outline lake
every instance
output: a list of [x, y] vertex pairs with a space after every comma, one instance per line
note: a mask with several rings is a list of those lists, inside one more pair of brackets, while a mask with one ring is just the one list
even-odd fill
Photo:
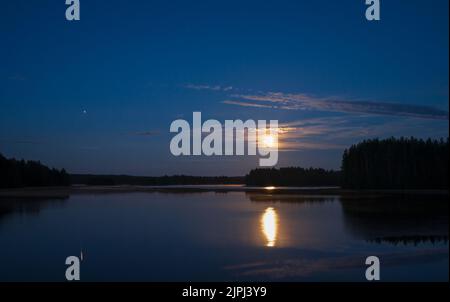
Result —
[[65, 257], [82, 255], [81, 281], [365, 281], [365, 258], [376, 255], [381, 261], [381, 281], [449, 281], [448, 200], [423, 196], [401, 197], [376, 195], [369, 197], [327, 195], [307, 195], [296, 193], [275, 194], [260, 192], [229, 191], [225, 192], [142, 192], [72, 194], [63, 199], [0, 199], [0, 281], [65, 281]]

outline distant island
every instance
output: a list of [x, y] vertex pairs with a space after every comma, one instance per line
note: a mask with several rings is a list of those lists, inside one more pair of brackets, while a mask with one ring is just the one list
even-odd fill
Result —
[[251, 170], [245, 177], [245, 184], [249, 186], [285, 186], [289, 187], [323, 186], [340, 186], [340, 182], [341, 175], [340, 171], [326, 170], [319, 168], [286, 167], [278, 169], [274, 168], [259, 168]]
[[248, 186], [322, 187], [329, 186], [341, 187], [345, 189], [362, 190], [370, 189], [381, 190], [387, 189], [404, 190], [448, 190], [449, 172], [448, 166], [449, 144], [449, 139], [434, 140], [430, 139], [402, 138], [395, 138], [366, 140], [352, 146], [343, 152], [341, 171], [316, 168], [289, 167], [285, 168], [259, 168], [251, 170], [246, 176], [220, 176], [214, 177], [179, 175], [154, 177], [143, 176], [113, 175], [69, 174], [63, 169], [59, 170], [47, 167], [36, 161], [26, 161], [6, 158], [0, 154], [0, 188], [12, 188], [80, 185], [101, 186], [130, 185], [149, 186], [241, 184]]
[[219, 176], [215, 177], [199, 176], [178, 175], [154, 177], [148, 176], [111, 175], [102, 175], [80, 174], [70, 174], [71, 184], [98, 185], [106, 186], [121, 185], [157, 186], [178, 185], [210, 185], [217, 184], [244, 184], [244, 177], [237, 177]]

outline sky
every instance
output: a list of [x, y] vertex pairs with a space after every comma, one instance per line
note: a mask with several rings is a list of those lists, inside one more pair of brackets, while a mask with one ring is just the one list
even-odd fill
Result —
[[343, 149], [364, 139], [406, 136], [448, 138], [449, 77], [448, 0], [409, 0], [381, 1], [381, 20], [369, 22], [365, 17], [365, 0], [277, 1], [169, 1], [80, 0], [80, 21], [65, 20], [65, 0], [0, 1], [0, 151], [4, 156], [34, 160], [75, 173], [150, 175], [243, 175], [258, 165], [258, 157], [238, 156], [197, 156], [175, 157], [170, 153], [169, 144], [174, 134], [169, 132], [171, 122], [180, 118], [191, 122], [193, 111], [202, 111], [202, 118], [219, 120], [276, 119], [287, 131], [280, 139], [279, 166], [319, 167], [339, 170]]

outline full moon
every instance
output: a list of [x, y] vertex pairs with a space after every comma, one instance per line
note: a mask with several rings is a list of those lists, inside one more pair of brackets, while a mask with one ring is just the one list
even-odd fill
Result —
[[275, 146], [275, 139], [273, 135], [263, 135], [262, 140], [262, 142], [263, 146], [271, 148]]

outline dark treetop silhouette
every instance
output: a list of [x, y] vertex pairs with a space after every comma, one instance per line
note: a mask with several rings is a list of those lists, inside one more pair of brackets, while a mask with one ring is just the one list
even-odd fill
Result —
[[156, 177], [148, 177], [121, 175], [105, 175], [73, 174], [69, 176], [64, 170], [51, 169], [37, 162], [11, 159], [7, 159], [0, 154], [0, 188], [22, 187], [29, 186], [60, 186], [72, 184], [101, 185], [190, 185], [213, 184], [239, 184], [244, 183], [249, 186], [339, 186], [350, 189], [448, 189], [449, 172], [448, 165], [449, 140], [423, 140], [412, 138], [390, 138], [382, 140], [377, 139], [367, 140], [352, 146], [343, 153], [341, 171], [327, 170], [316, 168], [304, 168], [298, 167], [253, 169], [245, 177], [204, 177], [180, 175]]
[[448, 159], [449, 151], [449, 140], [422, 140], [414, 138], [391, 138], [382, 140], [377, 139], [367, 140], [355, 145], [344, 151], [342, 162], [342, 186], [345, 188], [360, 189], [448, 189], [449, 173]]
[[48, 168], [37, 161], [29, 161], [10, 159], [5, 158], [4, 156], [0, 154], [0, 188], [28, 187], [41, 186], [65, 186], [70, 184], [69, 176], [64, 169], [60, 170]]
[[70, 177], [72, 184], [99, 185], [143, 185], [163, 186], [164, 185], [193, 185], [216, 184], [239, 184], [243, 183], [243, 177], [228, 177], [224, 176], [210, 177], [205, 177], [181, 175], [165, 176], [158, 177], [144, 176], [114, 175], [101, 175], [79, 174], [71, 174]]
[[261, 186], [339, 186], [339, 179], [340, 171], [326, 170], [318, 168], [311, 168], [307, 169], [299, 167], [289, 167], [279, 169], [271, 168], [257, 169], [251, 170], [249, 174], [245, 178], [246, 185]]

